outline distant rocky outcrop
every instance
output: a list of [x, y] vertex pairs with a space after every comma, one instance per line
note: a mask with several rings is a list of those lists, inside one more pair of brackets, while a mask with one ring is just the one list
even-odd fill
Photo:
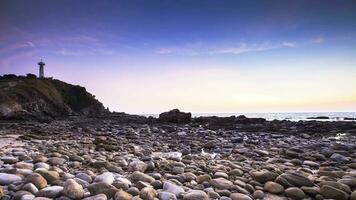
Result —
[[161, 113], [159, 116], [159, 121], [161, 122], [178, 123], [190, 123], [191, 119], [191, 113], [188, 113], [182, 112], [177, 109], [173, 109], [168, 112]]
[[30, 76], [25, 77], [23, 76], [19, 77], [15, 76], [0, 76], [0, 118], [5, 119], [31, 118], [62, 117], [72, 115], [92, 115], [96, 116], [108, 112], [104, 107], [92, 94], [88, 93], [84, 87], [73, 85], [57, 80], [47, 78], [45, 79], [40, 79]]
[[318, 116], [316, 117], [307, 117], [307, 119], [311, 119], [320, 120], [327, 120], [331, 118], [327, 116]]

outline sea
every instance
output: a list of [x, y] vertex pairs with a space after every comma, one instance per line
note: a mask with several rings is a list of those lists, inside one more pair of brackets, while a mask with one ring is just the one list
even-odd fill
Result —
[[[307, 120], [328, 121], [356, 121], [356, 112], [285, 112], [281, 113], [275, 112], [277, 113], [192, 113], [193, 118], [194, 117], [207, 116], [214, 116], [223, 117], [236, 116], [243, 115], [250, 118], [264, 118], [267, 120], [283, 120], [298, 121], [302, 120], [307, 121]], [[160, 115], [156, 114], [148, 114], [144, 116], [148, 116], [157, 117]], [[327, 117], [330, 119], [310, 119], [317, 117]]]

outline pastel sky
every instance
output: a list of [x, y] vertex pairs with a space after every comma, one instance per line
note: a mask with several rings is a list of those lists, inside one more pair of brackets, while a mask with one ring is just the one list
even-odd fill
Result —
[[356, 111], [356, 0], [315, 0], [311, 1], [297, 0], [242, 1], [234, 0], [118, 0], [114, 1], [102, 0], [62, 0], [58, 1], [38, 0], [1, 0], [0, 5], [0, 74], [12, 73], [17, 74], [38, 73], [37, 63], [42, 57], [46, 63], [44, 74], [67, 82], [84, 86], [111, 110], [133, 113], [158, 113], [174, 108], [196, 113], [227, 112], [283, 112], [326, 111]]

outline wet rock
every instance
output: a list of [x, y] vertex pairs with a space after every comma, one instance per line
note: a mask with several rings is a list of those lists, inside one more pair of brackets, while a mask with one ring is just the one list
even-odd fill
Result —
[[327, 199], [343, 200], [347, 200], [349, 197], [349, 195], [343, 191], [341, 190], [328, 185], [325, 185], [321, 187], [320, 192], [323, 197]]
[[183, 174], [184, 172], [184, 167], [173, 167], [172, 172], [172, 173], [177, 175], [178, 174]]
[[22, 187], [22, 191], [23, 190], [27, 191], [33, 194], [37, 193], [39, 191], [37, 187], [33, 184], [32, 183], [28, 183], [26, 184]]
[[313, 197], [320, 193], [320, 188], [318, 187], [308, 187], [305, 186], [301, 187], [301, 188], [305, 194], [309, 194], [308, 195]]
[[205, 175], [201, 175], [196, 178], [198, 179], [196, 179], [198, 183], [202, 183], [206, 181], [209, 182], [211, 180], [211, 176], [206, 174]]
[[53, 157], [49, 158], [47, 162], [52, 165], [62, 165], [67, 161], [63, 158], [57, 157]]
[[140, 193], [140, 197], [144, 200], [154, 200], [155, 198], [158, 194], [156, 190], [154, 188], [150, 187], [143, 187], [145, 188], [141, 189]]
[[333, 153], [335, 154], [332, 154], [330, 158], [335, 161], [338, 162], [349, 162], [349, 158], [347, 158], [347, 157], [337, 153]]
[[156, 180], [154, 178], [148, 175], [138, 171], [136, 171], [130, 175], [130, 179], [134, 182], [142, 181], [145, 182], [152, 183]]
[[281, 185], [277, 183], [271, 181], [267, 181], [269, 182], [266, 182], [264, 186], [264, 190], [270, 193], [274, 194], [278, 194], [283, 192], [284, 191], [284, 187]]
[[18, 162], [18, 158], [11, 156], [3, 156], [5, 157], [1, 157], [0, 160], [4, 162], [4, 164], [13, 164], [17, 162]]
[[56, 171], [39, 170], [38, 170], [35, 172], [41, 175], [46, 179], [49, 184], [51, 184], [56, 181], [60, 179], [60, 176], [58, 172]]
[[273, 181], [277, 178], [278, 174], [274, 172], [266, 171], [253, 171], [255, 172], [251, 172], [252, 177], [256, 180], [261, 183], [265, 183], [269, 181]]
[[252, 198], [251, 198], [247, 195], [239, 193], [232, 193], [230, 196], [231, 199], [234, 200], [252, 200]]
[[109, 199], [114, 197], [114, 195], [120, 190], [107, 183], [103, 182], [97, 182], [99, 183], [95, 183], [88, 186], [88, 189], [91, 195], [105, 194]]
[[107, 200], [107, 196], [104, 194], [98, 194], [98, 195], [87, 197], [82, 200]]
[[163, 187], [163, 191], [166, 191], [171, 193], [177, 196], [181, 193], [185, 192], [184, 191], [184, 189], [183, 188], [168, 181], [166, 181], [165, 183], [164, 181]]
[[84, 196], [84, 192], [83, 187], [74, 180], [72, 179], [68, 179], [64, 184], [62, 194], [72, 199], [82, 199]]
[[160, 191], [158, 195], [159, 199], [164, 200], [177, 200], [176, 195], [173, 194], [169, 192], [164, 191]]
[[356, 187], [356, 178], [343, 178], [339, 180], [336, 182], [341, 183], [347, 185], [352, 188]]
[[36, 198], [35, 195], [31, 194], [26, 194], [22, 196], [21, 200], [32, 200]]
[[49, 159], [43, 155], [39, 154], [40, 155], [36, 155], [33, 159], [34, 164], [35, 163], [41, 162], [45, 162]]
[[0, 186], [0, 198], [5, 195], [4, 191], [2, 186]]
[[112, 173], [110, 172], [106, 172], [102, 174], [95, 177], [94, 182], [99, 182], [106, 183], [111, 185], [114, 181], [114, 177]]
[[92, 178], [92, 177], [85, 173], [79, 173], [75, 175], [77, 176], [76, 177], [89, 183], [91, 183], [93, 179]]
[[117, 192], [114, 197], [115, 200], [130, 200], [132, 199], [132, 195], [122, 190], [121, 190]]
[[325, 185], [328, 185], [338, 189], [342, 190], [347, 193], [349, 193], [347, 194], [351, 193], [351, 190], [349, 186], [342, 183], [330, 181], [324, 181], [319, 184], [320, 186], [321, 187]]
[[21, 200], [23, 196], [28, 195], [32, 195], [30, 192], [26, 191], [17, 191], [13, 196], [13, 200]]
[[131, 187], [125, 192], [127, 192], [133, 196], [138, 196], [140, 194], [140, 190], [136, 187]]
[[305, 186], [310, 186], [308, 187], [314, 186], [313, 182], [311, 180], [304, 176], [300, 174], [293, 172], [288, 172], [280, 175], [279, 175], [275, 181], [280, 184], [286, 187], [290, 187], [294, 186], [298, 187]]
[[13, 183], [18, 182], [22, 180], [22, 177], [16, 175], [3, 173], [0, 173], [0, 185], [8, 185]]
[[39, 174], [38, 173], [34, 173], [26, 177], [25, 182], [27, 183], [31, 183], [35, 185], [38, 189], [41, 189], [47, 186], [47, 182], [46, 179]]
[[49, 186], [51, 187], [47, 187], [42, 189], [36, 193], [37, 198], [38, 197], [55, 198], [60, 196], [62, 191], [63, 191], [63, 187], [61, 186]]
[[356, 200], [356, 190], [352, 192], [350, 196], [350, 200]]
[[229, 176], [234, 176], [239, 177], [243, 175], [244, 173], [242, 170], [238, 169], [234, 169], [228, 172]]
[[305, 193], [303, 192], [304, 191], [296, 187], [290, 187], [291, 188], [287, 188], [285, 191], [285, 195], [290, 198], [292, 199], [296, 199], [297, 200], [305, 198]]
[[32, 163], [18, 162], [15, 164], [14, 163], [14, 167], [20, 169], [28, 169], [32, 170], [34, 165]]
[[210, 182], [210, 184], [214, 187], [218, 189], [222, 189], [222, 190], [226, 189], [230, 189], [230, 188], [233, 184], [232, 182], [224, 178], [214, 178], [216, 179], [212, 179]]
[[209, 196], [203, 191], [198, 190], [194, 191], [191, 191], [184, 195], [183, 200], [208, 200], [209, 198]]
[[129, 163], [129, 171], [135, 172], [133, 171], [145, 172], [147, 170], [148, 166], [147, 164], [137, 159]]
[[253, 194], [254, 199], [264, 199], [265, 194], [264, 193], [264, 192], [260, 190], [256, 190]]

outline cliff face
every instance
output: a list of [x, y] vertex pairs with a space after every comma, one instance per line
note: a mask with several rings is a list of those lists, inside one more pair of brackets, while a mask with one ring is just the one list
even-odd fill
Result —
[[107, 112], [104, 107], [92, 94], [88, 93], [84, 87], [72, 85], [58, 80], [20, 77], [14, 78], [0, 78], [0, 118], [15, 118], [38, 117], [59, 117], [73, 115], [100, 115]]

